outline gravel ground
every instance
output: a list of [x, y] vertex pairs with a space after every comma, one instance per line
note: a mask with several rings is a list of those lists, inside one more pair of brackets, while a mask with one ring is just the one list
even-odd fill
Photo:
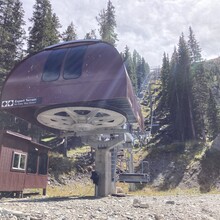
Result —
[[26, 219], [33, 220], [70, 220], [79, 219], [88, 220], [92, 219], [113, 220], [123, 219], [164, 220], [173, 220], [179, 219], [188, 220], [192, 219], [201, 220], [220, 220], [220, 194], [201, 194], [203, 195], [191, 196], [184, 196], [180, 195], [176, 196], [157, 196], [153, 197], [141, 196], [111, 197], [111, 196], [103, 198], [85, 197], [46, 198], [48, 197], [33, 199], [28, 198], [26, 199], [4, 199], [0, 200], [0, 219], [3, 220], [9, 219], [14, 220], [22, 220]]

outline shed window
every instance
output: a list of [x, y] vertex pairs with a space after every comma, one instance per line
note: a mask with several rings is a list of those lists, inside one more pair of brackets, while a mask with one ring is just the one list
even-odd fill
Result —
[[48, 155], [45, 153], [43, 153], [39, 155], [39, 164], [38, 173], [44, 175], [48, 174], [47, 173], [48, 163]]
[[82, 71], [82, 69], [84, 61], [84, 57], [87, 47], [88, 46], [77, 46], [79, 47], [70, 48], [68, 51], [67, 58], [66, 56], [64, 67], [64, 71], [63, 73], [64, 79], [73, 79], [77, 78], [81, 75]]
[[26, 164], [27, 154], [20, 153], [16, 152], [14, 152], [13, 157], [12, 169], [19, 170], [25, 170], [26, 166]]
[[30, 152], [28, 153], [27, 166], [27, 173], [36, 173], [37, 171], [38, 154], [37, 152]]
[[43, 72], [42, 80], [45, 81], [53, 81], [58, 79], [60, 75], [61, 70], [63, 61], [64, 58], [66, 53], [66, 49], [59, 49], [51, 52], [46, 62], [44, 67]]

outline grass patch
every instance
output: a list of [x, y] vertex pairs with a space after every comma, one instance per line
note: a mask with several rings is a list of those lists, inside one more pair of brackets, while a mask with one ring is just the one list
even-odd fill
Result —
[[137, 149], [133, 149], [133, 162], [137, 164], [145, 158], [147, 157], [148, 153], [149, 152], [145, 149], [147, 148], [140, 148], [142, 149], [138, 148]]
[[150, 116], [150, 108], [143, 105], [141, 105], [142, 113], [143, 117], [146, 118]]
[[[196, 195], [200, 195], [202, 194], [199, 188], [182, 189], [177, 187], [177, 188], [166, 190], [159, 190], [156, 188], [152, 188], [154, 187], [147, 186], [140, 190], [130, 191], [129, 190], [129, 184], [127, 183], [117, 183], [116, 186], [121, 188], [125, 194], [127, 194], [135, 196], [169, 196], [186, 195], [191, 196]], [[219, 189], [212, 188], [207, 194], [220, 194], [220, 193]]]
[[144, 189], [135, 191], [136, 192], [132, 192], [132, 195], [145, 196], [168, 196], [185, 195], [196, 195], [201, 194], [198, 188], [184, 189], [177, 188], [173, 189], [165, 190], [166, 191], [158, 190], [154, 188], [145, 187]]
[[55, 197], [72, 196], [94, 196], [94, 185], [92, 182], [82, 183], [77, 183], [77, 182], [75, 183], [70, 185], [54, 186], [48, 186], [47, 189], [47, 196], [51, 197]]
[[[204, 194], [203, 192], [202, 194], [199, 188], [182, 189], [178, 188], [166, 190], [162, 191], [152, 187], [147, 186], [141, 190], [131, 191], [129, 191], [129, 184], [127, 183], [121, 183], [117, 182], [115, 187], [120, 187], [123, 191], [123, 193], [128, 195], [135, 196], [174, 196], [183, 195], [192, 196]], [[86, 183], [75, 183], [70, 185], [54, 186], [48, 186], [47, 189], [47, 197], [69, 197], [73, 196], [79, 197], [90, 196], [94, 196], [95, 194], [95, 188], [94, 183], [93, 185], [91, 181]], [[35, 197], [41, 197], [42, 195], [42, 189], [31, 189], [27, 190], [24, 190], [24, 193], [34, 193], [32, 194], [39, 192], [39, 195], [32, 195]], [[220, 194], [220, 193], [219, 189], [214, 188], [205, 194]]]
[[91, 151], [91, 147], [89, 146], [84, 146], [82, 147], [78, 147], [74, 149], [72, 149], [67, 152], [67, 156], [69, 157], [73, 157], [77, 155], [87, 153]]

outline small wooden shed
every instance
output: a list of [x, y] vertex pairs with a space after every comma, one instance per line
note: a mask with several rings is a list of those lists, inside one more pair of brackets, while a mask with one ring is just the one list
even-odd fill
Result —
[[49, 148], [41, 144], [34, 142], [31, 137], [25, 136], [8, 130], [6, 131], [0, 131], [0, 194], [4, 195], [6, 192], [10, 192], [19, 196], [23, 196], [23, 189], [34, 188], [42, 188], [44, 196], [46, 193], [46, 189], [48, 178], [48, 152]]

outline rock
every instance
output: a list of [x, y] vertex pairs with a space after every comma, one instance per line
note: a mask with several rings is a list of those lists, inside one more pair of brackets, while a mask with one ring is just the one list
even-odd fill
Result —
[[43, 217], [40, 217], [30, 216], [30, 220], [43, 220]]
[[139, 207], [140, 203], [141, 202], [137, 199], [134, 199], [133, 202], [133, 206], [135, 207]]
[[166, 204], [169, 204], [174, 205], [176, 203], [173, 201], [166, 201]]
[[134, 207], [145, 208], [149, 208], [149, 205], [146, 203], [144, 203], [137, 199], [134, 199], [133, 201], [133, 205]]
[[145, 203], [140, 203], [139, 207], [142, 208], [149, 208], [149, 204]]
[[116, 187], [116, 193], [124, 193], [123, 189], [120, 187]]
[[213, 142], [210, 150], [216, 150], [220, 151], [220, 133], [214, 140]]

